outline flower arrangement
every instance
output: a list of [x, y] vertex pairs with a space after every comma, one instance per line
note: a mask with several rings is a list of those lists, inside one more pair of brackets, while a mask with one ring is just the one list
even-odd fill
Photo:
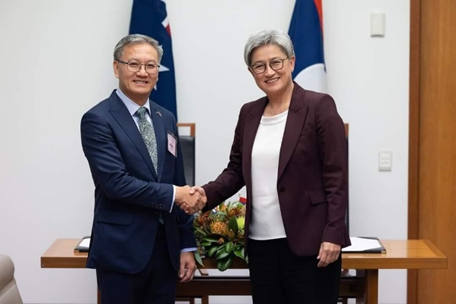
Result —
[[215, 208], [204, 213], [201, 211], [195, 215], [194, 224], [195, 235], [197, 242], [198, 250], [195, 254], [195, 259], [204, 267], [202, 257], [215, 257], [218, 270], [224, 271], [230, 267], [236, 257], [240, 258], [247, 262], [247, 258], [244, 255], [244, 244], [245, 206], [245, 199], [240, 196], [239, 201], [229, 202], [224, 202]]

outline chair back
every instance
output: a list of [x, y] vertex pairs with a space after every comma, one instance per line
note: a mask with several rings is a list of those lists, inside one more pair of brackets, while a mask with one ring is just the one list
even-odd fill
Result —
[[183, 135], [179, 135], [179, 141], [180, 141], [183, 158], [185, 176], [187, 184], [191, 186], [195, 186], [195, 123], [177, 123], [179, 130], [186, 128], [188, 132], [186, 133], [179, 131], [179, 134], [183, 133]]
[[23, 304], [21, 297], [18, 290], [14, 276], [14, 269], [15, 271], [14, 265], [10, 257], [4, 254], [0, 254], [0, 304]]

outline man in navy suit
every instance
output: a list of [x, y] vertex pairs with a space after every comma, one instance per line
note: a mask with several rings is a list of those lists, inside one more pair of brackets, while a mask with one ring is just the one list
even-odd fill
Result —
[[148, 98], [156, 84], [163, 51], [156, 40], [144, 35], [132, 34], [121, 39], [114, 49], [114, 75], [119, 79], [119, 87], [109, 97], [92, 108], [82, 117], [81, 126], [82, 147], [89, 164], [95, 186], [95, 206], [90, 248], [87, 267], [96, 269], [98, 285], [103, 303], [115, 304], [138, 303], [170, 304], [175, 302], [177, 277], [182, 282], [191, 281], [196, 267], [192, 251], [197, 249], [193, 229], [192, 217], [184, 213], [179, 206], [205, 206], [199, 192], [194, 195], [189, 194], [190, 187], [186, 186], [175, 116]]

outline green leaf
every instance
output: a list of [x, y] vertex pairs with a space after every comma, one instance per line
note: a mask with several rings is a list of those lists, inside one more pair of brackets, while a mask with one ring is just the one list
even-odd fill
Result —
[[200, 245], [203, 246], [209, 246], [213, 243], [207, 241], [203, 241], [203, 243], [202, 241]]
[[226, 251], [225, 250], [224, 248], [222, 249], [218, 251], [217, 251], [216, 255], [216, 259], [219, 260], [219, 259], [223, 259], [230, 255], [230, 253]]
[[229, 242], [225, 244], [225, 251], [229, 253], [230, 253], [234, 250], [233, 249], [234, 246], [232, 242]]
[[199, 227], [195, 227], [195, 232], [196, 232], [204, 236], [206, 235], [206, 232], [205, 232], [201, 229]]
[[213, 214], [213, 217], [216, 218], [223, 218], [228, 214], [224, 211], [219, 210], [217, 213], [218, 214]]
[[233, 256], [231, 255], [224, 259], [218, 260], [217, 261], [217, 267], [219, 271], [224, 271], [230, 267], [232, 267], [231, 266], [233, 262]]
[[246, 263], [248, 263], [248, 256], [245, 256], [244, 248], [242, 248], [242, 252], [243, 258]]
[[208, 254], [211, 258], [216, 251], [217, 251], [218, 247], [212, 247], [208, 250]]
[[197, 251], [195, 251], [194, 254], [195, 259], [200, 265], [204, 267], [204, 266], [200, 253]]
[[214, 242], [219, 242], [217, 241], [221, 238], [220, 237], [212, 235], [210, 236], [203, 237], [205, 238], [202, 240], [206, 241], [211, 242], [213, 243]]
[[242, 259], [244, 259], [243, 251], [239, 249], [238, 250], [234, 250], [234, 254], [238, 257]]
[[210, 257], [214, 255], [214, 253], [218, 251], [219, 250], [224, 247], [224, 245], [221, 245], [212, 247], [208, 250], [208, 254]]
[[238, 227], [236, 218], [234, 217], [232, 218], [231, 218], [228, 224], [228, 228], [234, 232], [234, 235], [237, 235], [238, 231]]

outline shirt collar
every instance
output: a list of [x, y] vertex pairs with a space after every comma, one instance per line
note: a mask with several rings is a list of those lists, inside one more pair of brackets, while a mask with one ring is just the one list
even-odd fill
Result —
[[[122, 92], [120, 88], [119, 87], [116, 91], [116, 93], [118, 96], [120, 98], [127, 108], [132, 117], [133, 116], [134, 116], [137, 111], [141, 106], [140, 106], [136, 103], [133, 101]], [[148, 98], [146, 102], [143, 106], [144, 107], [148, 110], [148, 111], [149, 116], [151, 112], [150, 107], [150, 102]]]

